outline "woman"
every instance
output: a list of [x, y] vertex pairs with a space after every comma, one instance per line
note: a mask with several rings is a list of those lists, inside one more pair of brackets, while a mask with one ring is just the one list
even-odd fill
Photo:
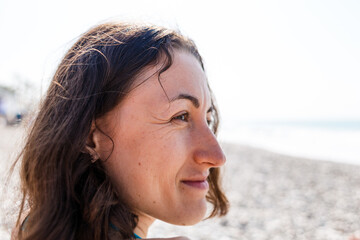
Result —
[[[145, 238], [149, 227], [156, 218], [177, 225], [192, 225], [203, 219], [206, 211], [206, 200], [214, 206], [210, 217], [227, 214], [228, 202], [219, 185], [219, 167], [224, 164], [225, 158], [215, 136], [218, 124], [218, 115], [204, 70], [203, 62], [194, 43], [177, 32], [160, 27], [144, 25], [109, 23], [95, 27], [80, 37], [67, 53], [58, 68], [35, 120], [22, 153], [21, 175], [23, 199], [17, 225], [17, 230], [13, 237], [20, 240], [41, 239], [122, 239]], [[29, 207], [25, 210], [26, 200]]]

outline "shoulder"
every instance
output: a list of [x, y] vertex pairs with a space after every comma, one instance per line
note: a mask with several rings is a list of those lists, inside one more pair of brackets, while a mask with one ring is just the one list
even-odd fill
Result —
[[11, 234], [11, 240], [17, 240], [18, 238], [19, 229], [19, 225], [17, 225], [12, 229]]
[[178, 236], [180, 237], [166, 238], [150, 238], [146, 240], [191, 240], [190, 238], [182, 236]]

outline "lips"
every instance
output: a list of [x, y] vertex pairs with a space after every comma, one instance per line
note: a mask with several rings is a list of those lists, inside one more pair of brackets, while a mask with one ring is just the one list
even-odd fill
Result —
[[209, 189], [209, 185], [207, 181], [208, 180], [186, 180], [181, 182], [184, 183], [184, 184], [193, 188], [195, 188], [201, 190], [207, 190]]
[[208, 191], [209, 187], [209, 184], [207, 180], [209, 174], [208, 170], [207, 172], [199, 172], [189, 175], [187, 176], [189, 177], [183, 177], [185, 178], [181, 179], [181, 183], [188, 187], [190, 187], [190, 189], [206, 191]]

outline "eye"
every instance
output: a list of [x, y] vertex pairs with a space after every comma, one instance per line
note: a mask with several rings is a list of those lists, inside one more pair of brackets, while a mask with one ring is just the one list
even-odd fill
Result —
[[185, 122], [188, 122], [189, 118], [189, 113], [185, 112], [186, 113], [183, 113], [172, 118], [171, 121], [177, 120]]
[[214, 129], [213, 128], [215, 124], [215, 117], [214, 108], [212, 105], [208, 110], [207, 112], [206, 119], [208, 126], [210, 129]]
[[212, 129], [215, 123], [214, 120], [214, 119], [211, 115], [211, 117], [207, 119], [207, 123], [209, 128]]
[[211, 128], [214, 124], [214, 117], [212, 112], [210, 112], [212, 111], [208, 112], [206, 120], [209, 127]]

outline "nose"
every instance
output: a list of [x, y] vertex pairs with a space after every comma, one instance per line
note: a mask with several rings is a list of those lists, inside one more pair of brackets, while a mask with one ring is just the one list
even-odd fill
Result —
[[207, 127], [203, 132], [201, 135], [201, 137], [197, 138], [196, 147], [194, 151], [194, 160], [199, 164], [205, 164], [210, 166], [208, 167], [221, 167], [226, 162], [226, 158], [216, 138], [216, 137], [211, 130]]

